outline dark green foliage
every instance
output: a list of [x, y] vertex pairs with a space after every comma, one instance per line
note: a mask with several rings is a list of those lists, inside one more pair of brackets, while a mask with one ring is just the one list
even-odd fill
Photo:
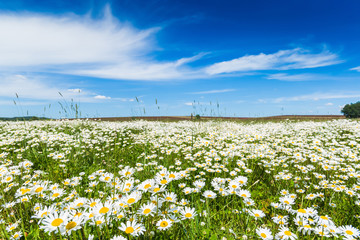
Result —
[[359, 102], [348, 104], [346, 104], [341, 111], [347, 119], [348, 118], [359, 118], [360, 116], [360, 101], [357, 101]]

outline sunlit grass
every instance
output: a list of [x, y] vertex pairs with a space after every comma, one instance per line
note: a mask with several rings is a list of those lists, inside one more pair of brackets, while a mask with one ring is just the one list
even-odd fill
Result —
[[0, 124], [1, 229], [0, 234], [1, 238], [44, 239], [207, 239], [273, 239], [325, 239], [356, 239], [359, 235], [359, 165], [360, 134], [358, 122], [345, 120], [322, 122], [269, 122], [250, 124], [227, 122], [193, 122], [189, 121], [172, 123], [139, 121], [127, 122], [96, 122], [74, 121], [4, 122]]

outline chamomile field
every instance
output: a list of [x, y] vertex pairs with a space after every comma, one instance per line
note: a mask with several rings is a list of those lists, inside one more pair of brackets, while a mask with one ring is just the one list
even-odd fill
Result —
[[359, 177], [360, 125], [358, 121], [343, 120], [323, 121], [244, 123], [207, 121], [157, 122], [142, 121], [120, 122], [104, 122], [76, 120], [68, 121], [0, 122], [0, 175], [1, 183], [0, 239], [215, 239], [359, 239], [360, 182]]

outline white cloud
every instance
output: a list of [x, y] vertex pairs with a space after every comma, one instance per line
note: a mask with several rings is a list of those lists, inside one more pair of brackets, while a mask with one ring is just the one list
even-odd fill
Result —
[[54, 84], [40, 77], [29, 77], [20, 74], [16, 75], [0, 76], [0, 97], [7, 98], [16, 99], [17, 94], [20, 100], [21, 100], [22, 104], [26, 104], [25, 101], [30, 103], [29, 99], [36, 100], [39, 101], [32, 101], [31, 104], [37, 103], [42, 104], [40, 101], [56, 101], [64, 99], [64, 100], [68, 101], [72, 99], [77, 100], [84, 102], [95, 102], [98, 98], [94, 98], [97, 94], [93, 93], [93, 92], [80, 89], [71, 89], [64, 87], [54, 86]]
[[334, 104], [330, 102], [328, 103], [326, 103], [325, 106], [333, 106]]
[[216, 63], [206, 68], [205, 72], [211, 75], [225, 73], [237, 72], [246, 71], [269, 70], [279, 70], [296, 69], [313, 68], [331, 65], [341, 63], [342, 61], [338, 59], [337, 55], [328, 51], [324, 51], [320, 53], [310, 53], [309, 51], [299, 48], [288, 50], [282, 50], [272, 54], [267, 54], [261, 53], [257, 55], [247, 55], [233, 60]]
[[127, 24], [122, 24], [117, 21], [109, 14], [103, 19], [96, 21], [88, 18], [72, 15], [60, 17], [30, 14], [0, 14], [0, 30], [1, 34], [0, 43], [0, 66], [32, 66], [43, 65], [85, 63], [102, 63], [125, 60], [130, 56], [135, 56], [141, 54], [146, 51], [151, 44], [149, 37], [157, 30], [156, 28], [141, 30], [136, 29]]
[[79, 89], [67, 89], [67, 91], [75, 93], [79, 93], [83, 90]]
[[68, 72], [71, 74], [85, 76], [114, 79], [141, 80], [167, 80], [178, 79], [197, 78], [202, 78], [203, 74], [199, 71], [194, 71], [183, 66], [185, 64], [191, 60], [197, 59], [197, 55], [191, 58], [183, 58], [173, 62], [157, 62], [147, 61], [139, 59], [131, 59], [111, 65], [103, 66], [103, 67], [83, 69]]
[[205, 91], [195, 92], [191, 92], [191, 94], [211, 94], [220, 93], [224, 93], [229, 92], [236, 91], [236, 89], [221, 89], [217, 90], [213, 90]]
[[267, 79], [273, 79], [283, 81], [310, 81], [329, 80], [335, 81], [344, 80], [357, 80], [360, 78], [358, 77], [346, 76], [336, 75], [316, 74], [307, 73], [303, 74], [293, 74], [281, 73], [277, 73], [275, 74], [271, 74], [267, 76]]
[[294, 74], [292, 75], [284, 73], [278, 73], [276, 74], [272, 74], [267, 77], [268, 79], [272, 79], [284, 81], [305, 81], [318, 80], [320, 76], [312, 74]]
[[288, 69], [311, 68], [335, 64], [341, 62], [336, 54], [326, 51], [315, 54], [300, 48], [279, 51], [272, 54], [247, 55], [233, 60], [216, 63], [208, 67], [191, 68], [188, 64], [198, 60], [208, 53], [200, 53], [190, 57], [185, 57], [169, 61], [157, 61], [152, 54], [160, 49], [155, 42], [155, 35], [161, 28], [138, 29], [130, 24], [118, 21], [107, 8], [103, 19], [94, 20], [87, 16], [79, 16], [71, 14], [61, 16], [27, 13], [0, 13], [0, 70], [16, 72], [47, 72], [113, 79], [140, 80], [162, 80], [185, 79], [208, 78], [220, 74], [238, 72], [277, 69], [281, 70]]
[[95, 98], [93, 99], [111, 99], [111, 97], [109, 97], [102, 95], [97, 95], [93, 97]]
[[360, 92], [334, 93], [322, 93], [318, 92], [320, 93], [314, 93], [306, 95], [295, 96], [291, 97], [283, 97], [274, 99], [274, 102], [277, 103], [287, 101], [314, 101], [330, 99], [340, 99], [355, 98], [359, 98], [360, 96]]
[[133, 102], [136, 100], [133, 98], [112, 98], [112, 100], [118, 100], [124, 102]]
[[360, 66], [356, 67], [349, 69], [352, 70], [360, 72]]
[[175, 60], [161, 62], [149, 57], [149, 53], [159, 50], [154, 41], [154, 35], [161, 28], [138, 29], [127, 23], [121, 23], [111, 15], [109, 8], [106, 8], [104, 19], [94, 20], [86, 16], [69, 15], [58, 17], [58, 16], [21, 13], [10, 14], [6, 13], [0, 14], [0, 68], [14, 71], [34, 69], [45, 72], [52, 72], [113, 79], [146, 80], [164, 80], [188, 78], [194, 78], [201, 73], [189, 69], [185, 65], [199, 59], [208, 53], [201, 53], [194, 56]]

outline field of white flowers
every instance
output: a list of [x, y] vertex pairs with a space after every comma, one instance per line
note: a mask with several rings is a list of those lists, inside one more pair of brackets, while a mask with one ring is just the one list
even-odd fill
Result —
[[173, 123], [140, 121], [126, 122], [78, 121], [0, 122], [0, 239], [227, 239], [360, 239], [360, 227], [360, 179], [360, 123], [356, 121], [342, 120], [322, 122], [290, 122], [245, 124], [230, 122], [179, 122]]

